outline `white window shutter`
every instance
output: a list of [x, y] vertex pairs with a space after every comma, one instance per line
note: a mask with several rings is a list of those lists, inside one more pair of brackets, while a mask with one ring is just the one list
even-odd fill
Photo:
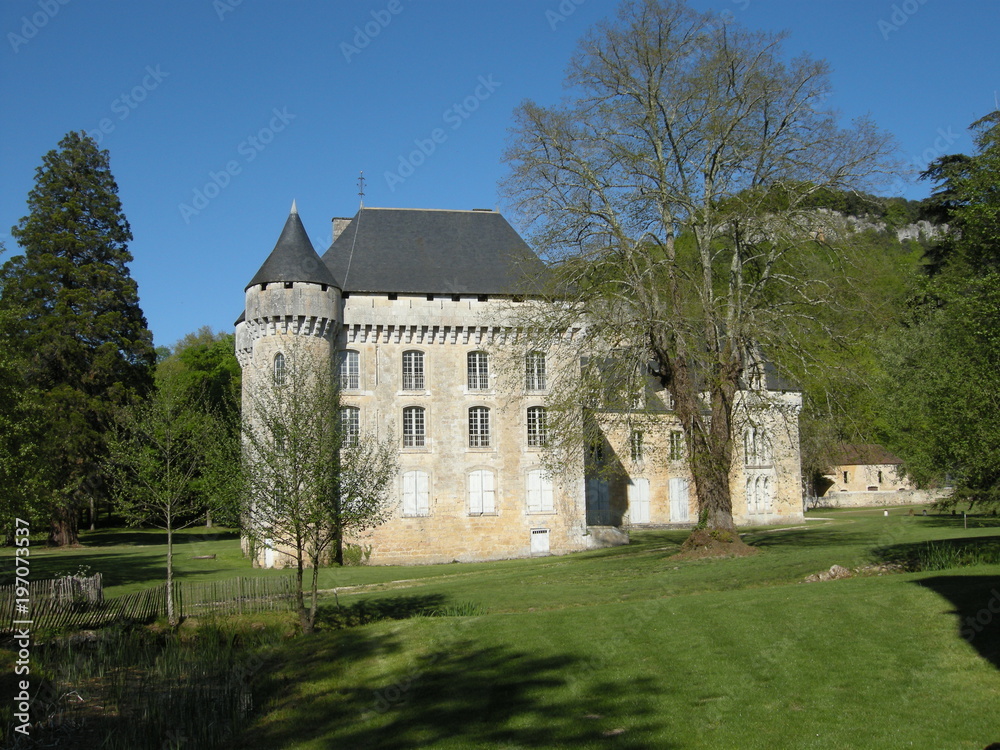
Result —
[[419, 515], [429, 515], [429, 475], [425, 472], [415, 472], [416, 476], [416, 485], [415, 489], [416, 501], [416, 513]]
[[406, 472], [403, 476], [403, 515], [415, 515], [417, 511], [415, 479], [416, 472]]
[[470, 505], [469, 512], [474, 514], [483, 512], [482, 471], [474, 471], [469, 474], [469, 497]]
[[540, 512], [542, 509], [542, 497], [541, 474], [541, 470], [533, 470], [528, 473], [528, 487], [527, 500], [528, 512]]
[[482, 471], [482, 511], [484, 514], [491, 513], [495, 513], [495, 495], [494, 476], [492, 472], [488, 471]]
[[553, 486], [551, 477], [543, 471], [539, 472], [540, 478], [541, 510], [544, 512], [550, 512], [554, 510]]

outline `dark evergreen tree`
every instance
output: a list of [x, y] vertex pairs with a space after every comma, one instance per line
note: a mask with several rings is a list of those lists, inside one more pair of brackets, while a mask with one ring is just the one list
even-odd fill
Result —
[[28, 212], [11, 231], [25, 253], [0, 266], [0, 309], [19, 310], [14, 333], [24, 346], [23, 376], [27, 387], [36, 392], [32, 410], [44, 433], [39, 459], [57, 480], [38, 502], [51, 520], [51, 543], [60, 545], [76, 543], [80, 507], [108, 497], [105, 434], [117, 409], [135, 395], [146, 393], [151, 385], [151, 370], [155, 357], [151, 335], [138, 303], [137, 287], [127, 267], [132, 258], [127, 246], [132, 237], [109, 165], [108, 152], [99, 150], [94, 140], [83, 133], [70, 132], [60, 141], [58, 149], [45, 154], [28, 197]]
[[907, 468], [918, 481], [929, 484], [951, 475], [957, 488], [952, 501], [966, 500], [984, 507], [1000, 508], [1000, 408], [996, 397], [1000, 390], [1000, 161], [1000, 111], [995, 111], [971, 125], [977, 150], [972, 156], [956, 155], [935, 160], [924, 175], [938, 183], [927, 206], [951, 227], [949, 232], [928, 257], [929, 278], [911, 313], [910, 325], [886, 343], [887, 377], [883, 387], [887, 409], [887, 441], [907, 463]]

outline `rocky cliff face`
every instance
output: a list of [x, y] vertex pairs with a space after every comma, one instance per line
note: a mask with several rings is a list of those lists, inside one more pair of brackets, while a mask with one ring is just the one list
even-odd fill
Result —
[[[825, 208], [820, 208], [815, 211], [817, 219], [815, 232], [817, 236], [831, 238], [871, 230], [878, 232], [885, 232], [890, 229], [885, 222], [875, 221], [868, 218], [848, 215]], [[900, 227], [895, 230], [897, 238], [901, 243], [906, 240], [925, 241], [936, 239], [948, 231], [948, 225], [936, 225], [924, 220]]]

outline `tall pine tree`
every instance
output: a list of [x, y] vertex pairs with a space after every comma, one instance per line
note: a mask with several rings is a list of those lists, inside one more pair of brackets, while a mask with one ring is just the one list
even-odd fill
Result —
[[25, 382], [33, 394], [31, 412], [45, 435], [37, 457], [42, 473], [55, 479], [34, 505], [51, 520], [50, 543], [63, 545], [77, 542], [79, 508], [108, 498], [105, 435], [117, 409], [134, 395], [146, 393], [151, 385], [151, 369], [155, 359], [151, 335], [138, 303], [137, 287], [127, 267], [132, 258], [127, 246], [132, 237], [109, 165], [108, 152], [99, 150], [95, 141], [84, 133], [69, 132], [56, 149], [45, 155], [28, 198], [29, 213], [10, 231], [25, 253], [0, 266], [0, 309], [19, 311], [6, 319], [25, 348], [21, 366]]

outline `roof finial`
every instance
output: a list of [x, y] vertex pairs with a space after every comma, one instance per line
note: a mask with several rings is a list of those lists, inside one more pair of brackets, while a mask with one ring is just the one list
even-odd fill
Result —
[[358, 194], [360, 198], [360, 207], [363, 208], [364, 188], [365, 179], [363, 176], [363, 170], [359, 172], [358, 184], [359, 190]]
[[293, 199], [293, 202], [291, 207], [290, 214], [297, 215], [298, 213], [295, 199]]

